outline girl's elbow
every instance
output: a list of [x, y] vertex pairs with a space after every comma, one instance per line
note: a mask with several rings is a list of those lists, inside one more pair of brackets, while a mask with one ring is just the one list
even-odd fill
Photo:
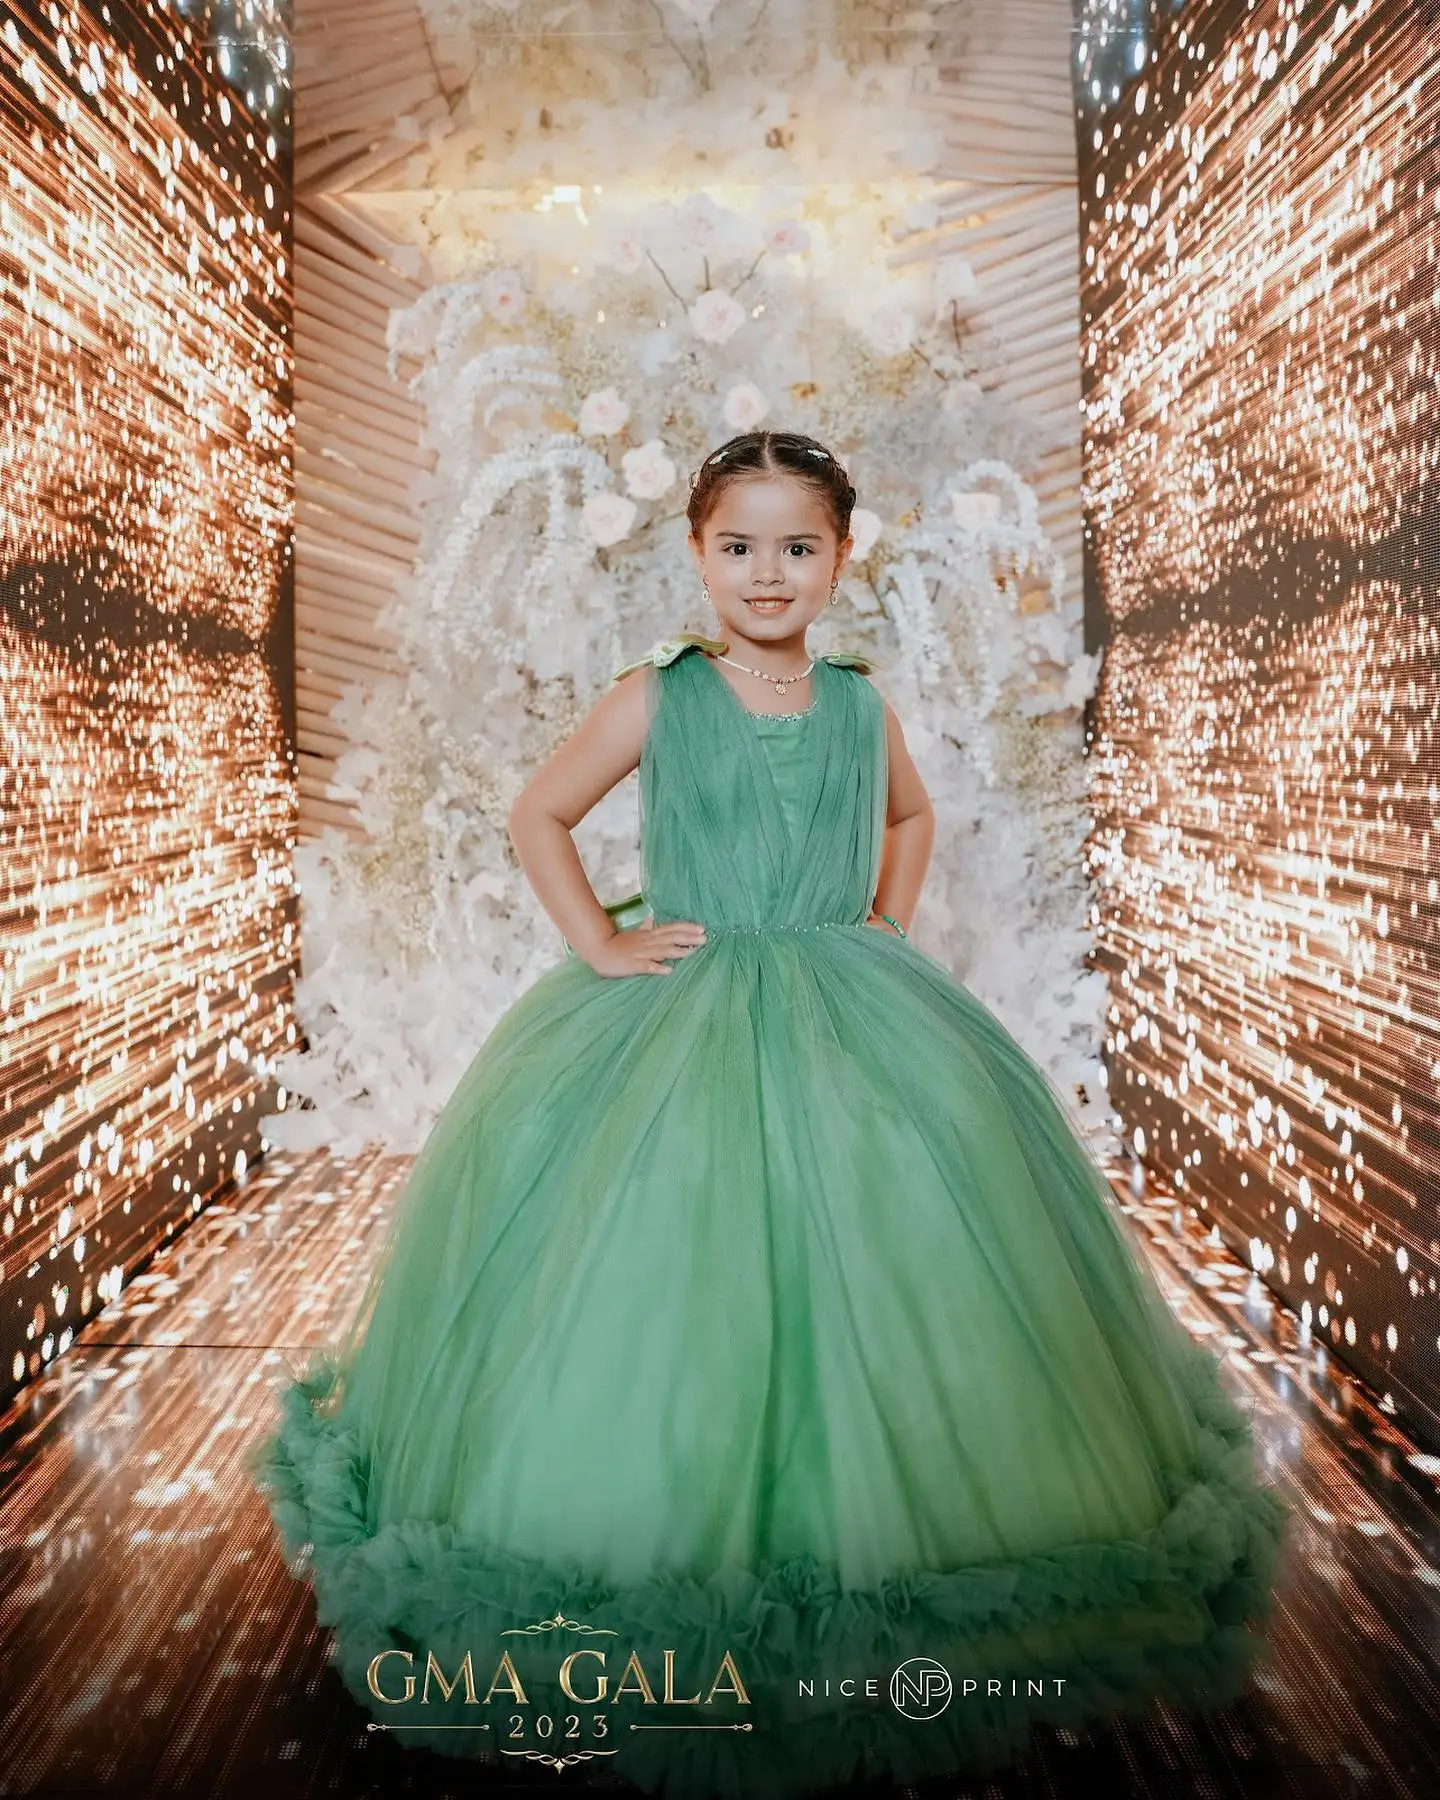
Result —
[[527, 821], [531, 813], [531, 806], [524, 789], [510, 805], [506, 822], [508, 835], [513, 845], [517, 840], [517, 833], [523, 832]]
[[512, 844], [518, 844], [518, 837], [531, 834], [538, 820], [553, 820], [568, 830], [564, 820], [559, 818], [534, 795], [523, 789], [511, 805], [507, 817], [507, 828]]

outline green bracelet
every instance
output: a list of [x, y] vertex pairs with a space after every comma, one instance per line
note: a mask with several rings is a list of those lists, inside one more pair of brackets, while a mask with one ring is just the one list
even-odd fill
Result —
[[902, 926], [894, 919], [888, 915], [881, 913], [876, 915], [881, 918], [886, 922], [892, 925], [902, 938], [908, 938], [908, 934]]

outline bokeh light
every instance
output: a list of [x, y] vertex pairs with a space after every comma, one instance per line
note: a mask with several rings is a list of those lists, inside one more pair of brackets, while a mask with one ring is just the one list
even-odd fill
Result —
[[1113, 1098], [1134, 1147], [1424, 1436], [1439, 1427], [1440, 1017], [1435, 836], [1440, 829], [1436, 524], [1440, 327], [1434, 278], [1440, 186], [1440, 45], [1422, 7], [1226, 3], [1149, 9], [1142, 28], [1151, 53], [1110, 102], [1080, 108], [1087, 548], [1091, 642], [1108, 641], [1093, 730], [1097, 960], [1114, 994], [1107, 1048]]
[[291, 678], [291, 298], [288, 172], [264, 120], [237, 104], [185, 21], [163, 4], [0, 9], [0, 393], [0, 714], [7, 753], [0, 774], [0, 1095], [0, 1288], [3, 1370], [12, 1387], [36, 1373], [164, 1238], [260, 1154], [260, 1112], [275, 1107], [274, 1059], [296, 1040], [291, 1001], [297, 951], [292, 860], [296, 811]]

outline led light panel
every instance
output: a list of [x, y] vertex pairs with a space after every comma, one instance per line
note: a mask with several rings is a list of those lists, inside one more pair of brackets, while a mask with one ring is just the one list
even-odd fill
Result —
[[1440, 1224], [1440, 973], [1436, 941], [1440, 782], [1437, 730], [1440, 408], [1440, 34], [1434, 5], [1224, 4], [1082, 6], [1077, 13], [1088, 635], [1108, 648], [1093, 720], [1097, 961], [1110, 977], [1110, 1092], [1135, 1147], [1425, 1439], [1440, 1441]]
[[290, 1003], [295, 969], [291, 402], [292, 354], [288, 151], [283, 131], [219, 72], [204, 10], [158, 4], [0, 7], [0, 709], [5, 753], [0, 775], [0, 1371], [12, 1390], [58, 1353], [146, 1256], [260, 1152], [259, 1114], [276, 1106], [272, 1061], [297, 1036]]

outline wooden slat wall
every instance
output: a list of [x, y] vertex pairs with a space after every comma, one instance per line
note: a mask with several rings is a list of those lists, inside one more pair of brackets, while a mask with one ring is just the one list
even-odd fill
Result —
[[1072, 19], [1069, 0], [1008, 0], [999, 5], [972, 2], [968, 10], [969, 44], [963, 65], [939, 70], [939, 92], [925, 103], [944, 119], [948, 150], [935, 172], [946, 184], [938, 195], [942, 225], [905, 243], [893, 256], [896, 263], [958, 250], [970, 260], [979, 281], [980, 301], [966, 309], [986, 391], [1021, 408], [1039, 426], [1046, 448], [1034, 469], [1022, 470], [1038, 495], [1041, 524], [1065, 563], [1067, 605], [1082, 606], [1080, 251], [1075, 120], [1071, 81]]
[[[344, 686], [392, 667], [392, 643], [374, 622], [412, 566], [420, 538], [412, 484], [430, 461], [421, 448], [421, 411], [386, 372], [386, 315], [421, 292], [425, 271], [416, 251], [388, 244], [345, 195], [362, 187], [404, 186], [403, 164], [431, 130], [442, 127], [460, 79], [437, 64], [416, 0], [305, 0], [296, 8], [297, 640], [301, 837], [312, 838], [327, 824], [355, 831], [353, 808], [331, 790], [334, 765], [347, 740], [329, 713]], [[1033, 472], [1044, 526], [1066, 561], [1068, 595], [1078, 607], [1081, 590], [1079, 280], [1075, 142], [1069, 67], [1071, 14], [1067, 0], [1007, 0], [1002, 8], [971, 0], [969, 48], [961, 67], [940, 70], [939, 92], [925, 102], [944, 122], [948, 148], [939, 168], [941, 225], [900, 245], [895, 264], [958, 247], [977, 270], [983, 297], [970, 312], [985, 388], [1022, 406], [1041, 425], [1046, 449]]]
[[326, 825], [357, 832], [352, 805], [331, 791], [335, 761], [349, 745], [345, 732], [329, 714], [345, 686], [392, 670], [394, 642], [375, 622], [413, 567], [420, 536], [413, 488], [432, 460], [421, 448], [422, 410], [387, 372], [386, 326], [390, 309], [410, 303], [426, 286], [421, 258], [412, 248], [389, 244], [345, 198], [347, 189], [404, 161], [429, 130], [449, 118], [444, 85], [414, 0], [302, 0], [296, 8], [295, 78], [296, 486], [296, 657], [301, 839], [314, 839]]
[[296, 665], [301, 837], [312, 838], [327, 824], [354, 830], [352, 808], [330, 793], [334, 763], [348, 745], [344, 731], [329, 715], [344, 686], [391, 669], [391, 641], [374, 622], [412, 566], [420, 535], [409, 488], [425, 463], [419, 447], [421, 410], [385, 372], [387, 309], [406, 302], [418, 290], [356, 242], [343, 204], [314, 195], [296, 198]]

